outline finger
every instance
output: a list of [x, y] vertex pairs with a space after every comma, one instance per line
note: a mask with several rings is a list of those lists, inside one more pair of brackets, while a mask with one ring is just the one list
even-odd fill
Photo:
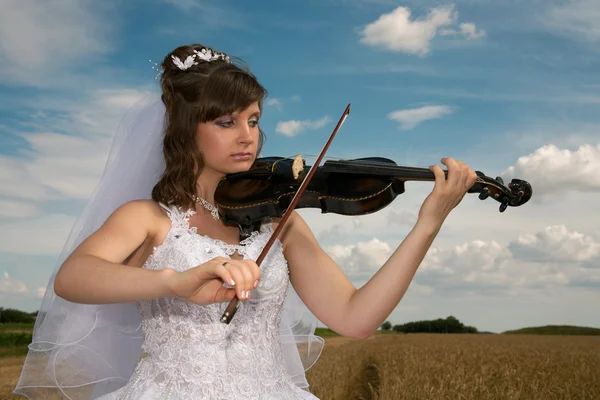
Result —
[[221, 287], [223, 288], [218, 289], [215, 295], [215, 302], [230, 302], [234, 298], [236, 294], [236, 290], [235, 289], [227, 288]]
[[442, 190], [445, 188], [446, 182], [446, 177], [444, 172], [440, 166], [438, 165], [433, 165], [428, 168], [434, 173], [435, 178], [435, 182], [433, 190], [435, 191], [438, 190]]
[[474, 175], [476, 179], [476, 175], [475, 173], [469, 166], [465, 164], [464, 167], [464, 187], [467, 192], [473, 185], [474, 183]]
[[472, 169], [470, 169], [469, 176], [467, 180], [467, 190], [471, 189], [474, 185], [474, 184], [477, 180], [477, 173]]
[[255, 280], [251, 272], [246, 264], [245, 260], [230, 260], [233, 264], [237, 270], [241, 278], [236, 285], [236, 289], [238, 289], [240, 294], [238, 294], [239, 299], [246, 299], [250, 298], [252, 288]]
[[472, 187], [474, 183], [477, 176], [473, 170], [465, 163], [459, 160], [455, 160], [459, 166], [461, 170], [461, 174], [459, 182], [459, 188], [462, 192], [463, 189], [468, 190]]
[[468, 177], [468, 166], [463, 162], [459, 160], [456, 160], [459, 171], [460, 169], [460, 174], [457, 183], [456, 191], [457, 189], [463, 196], [465, 193], [466, 181]]
[[241, 299], [245, 298], [245, 286], [246, 288], [245, 276], [239, 264], [234, 260], [229, 259], [222, 264], [223, 267], [227, 269], [233, 278], [237, 297]]
[[254, 287], [254, 283], [256, 280], [252, 271], [248, 263], [248, 260], [236, 260], [237, 263], [239, 263], [241, 271], [244, 276], [244, 285], [243, 287], [245, 291], [245, 297], [249, 299], [251, 291]]
[[458, 165], [457, 161], [450, 157], [446, 158], [442, 158], [441, 161], [443, 164], [447, 166], [448, 172], [448, 176], [447, 180], [450, 187], [454, 187], [459, 184], [461, 174], [461, 170], [459, 165]]
[[261, 274], [260, 268], [256, 263], [255, 261], [251, 260], [243, 260], [245, 261], [247, 266], [251, 272], [252, 274], [252, 283], [253, 283], [252, 287], [255, 288], [258, 286], [260, 280]]
[[226, 283], [232, 286], [235, 286], [236, 282], [234, 277], [230, 269], [225, 267], [226, 261], [221, 262], [220, 260], [215, 260], [213, 273], [220, 278]]
[[457, 163], [461, 171], [460, 180], [459, 178], [458, 184], [458, 188], [461, 192], [465, 191], [466, 186], [467, 184], [467, 180], [469, 176], [469, 171], [470, 169], [464, 162], [457, 160]]

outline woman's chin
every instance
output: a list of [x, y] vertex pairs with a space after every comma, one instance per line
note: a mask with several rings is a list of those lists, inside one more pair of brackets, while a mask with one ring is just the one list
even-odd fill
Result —
[[224, 167], [222, 173], [227, 174], [231, 174], [235, 173], [248, 171], [252, 166], [253, 165], [253, 161], [247, 161], [245, 162], [238, 162], [232, 163], [225, 168]]

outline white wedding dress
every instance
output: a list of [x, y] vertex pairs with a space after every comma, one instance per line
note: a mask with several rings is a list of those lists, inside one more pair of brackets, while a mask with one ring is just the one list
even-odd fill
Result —
[[[261, 278], [258, 288], [253, 289], [251, 298], [240, 302], [235, 316], [229, 324], [221, 323], [220, 319], [228, 303], [219, 303], [203, 306], [172, 298], [165, 298], [138, 302], [145, 339], [142, 345], [143, 354], [129, 382], [123, 388], [98, 398], [102, 400], [130, 399], [157, 400], [245, 399], [275, 400], [294, 399], [314, 400], [318, 398], [295, 384], [285, 367], [279, 329], [282, 308], [289, 284], [287, 263], [283, 255], [281, 244], [277, 239], [261, 266]], [[198, 265], [218, 256], [229, 257], [236, 251], [245, 258], [256, 260], [273, 231], [271, 224], [263, 224], [261, 230], [242, 242], [240, 247], [197, 234], [195, 227], [190, 229], [188, 219], [195, 211], [182, 212], [174, 207], [161, 206], [168, 211], [172, 225], [163, 243], [156, 248], [143, 267], [157, 270], [169, 267], [181, 271]]]

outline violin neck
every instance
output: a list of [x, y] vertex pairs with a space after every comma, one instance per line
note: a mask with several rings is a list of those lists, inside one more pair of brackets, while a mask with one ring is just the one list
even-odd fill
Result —
[[[339, 168], [337, 163], [329, 161], [328, 170], [335, 172], [343, 172], [348, 173], [380, 176], [384, 176], [403, 181], [435, 181], [435, 176], [433, 172], [427, 168], [390, 165], [389, 166], [382, 163], [356, 163], [356, 168], [349, 168], [348, 164], [340, 163]], [[448, 172], [444, 170], [445, 177], [447, 177]]]
[[[402, 181], [435, 181], [435, 174], [430, 170], [425, 168], [411, 167], [396, 167], [397, 169], [393, 175], [391, 175], [394, 179]], [[447, 170], [443, 170], [445, 177], [449, 176]], [[401, 171], [397, 170], [401, 168]]]

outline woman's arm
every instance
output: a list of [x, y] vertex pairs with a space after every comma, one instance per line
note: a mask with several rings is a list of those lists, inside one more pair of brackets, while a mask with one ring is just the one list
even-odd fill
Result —
[[337, 264], [322, 250], [306, 223], [297, 213], [292, 214], [282, 234], [282, 240], [290, 271], [290, 279], [294, 288], [302, 300], [322, 323], [342, 335], [355, 338], [366, 338], [376, 331], [398, 304], [408, 288], [419, 266], [449, 213], [462, 199], [468, 189], [473, 185], [476, 178], [475, 172], [462, 163], [443, 158], [442, 162], [448, 166], [449, 173], [447, 181], [440, 166], [431, 167], [436, 176], [435, 188], [422, 205], [416, 225], [392, 255], [369, 281], [358, 290], [354, 287]]
[[166, 277], [172, 270], [154, 271], [123, 264], [137, 249], [144, 253], [145, 249], [152, 248], [152, 243], [157, 231], [158, 221], [161, 213], [154, 202], [146, 200], [136, 200], [125, 204], [116, 210], [98, 230], [81, 243], [65, 261], [58, 271], [53, 288], [57, 295], [71, 302], [90, 304], [119, 303], [146, 300], [169, 295], [170, 291], [166, 284]]

